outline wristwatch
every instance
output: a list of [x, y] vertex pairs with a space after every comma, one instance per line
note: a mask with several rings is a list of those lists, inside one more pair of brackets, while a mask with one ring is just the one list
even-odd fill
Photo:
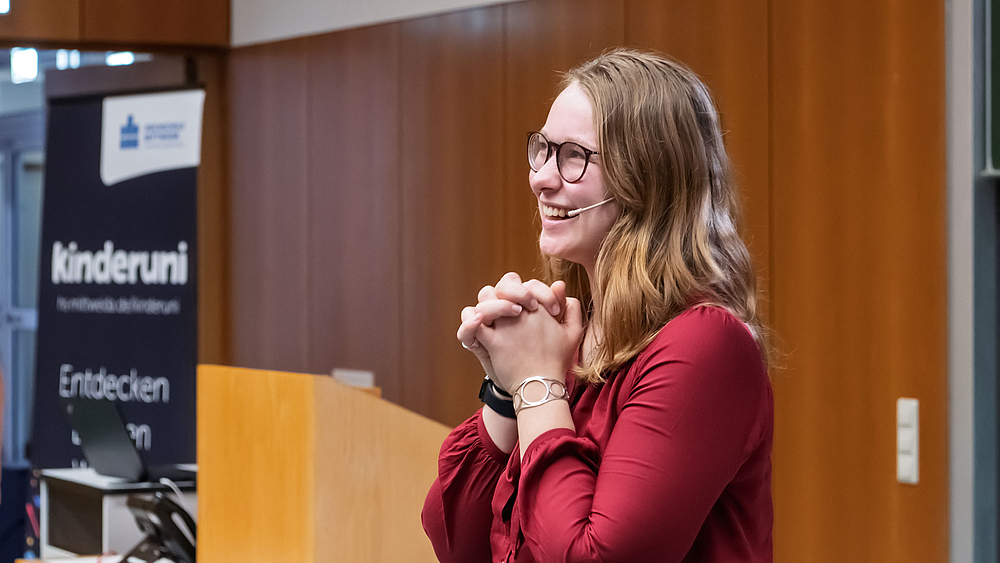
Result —
[[484, 379], [479, 392], [479, 399], [490, 408], [502, 416], [513, 419], [516, 418], [512, 396], [496, 386], [494, 382], [487, 375]]

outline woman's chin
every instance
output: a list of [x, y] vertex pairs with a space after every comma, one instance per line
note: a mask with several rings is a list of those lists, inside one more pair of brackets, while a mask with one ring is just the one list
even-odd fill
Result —
[[555, 241], [547, 241], [544, 236], [543, 236], [539, 243], [540, 252], [545, 256], [569, 261], [576, 262], [573, 258], [574, 254], [571, 248], [569, 248], [565, 245], [560, 244]]
[[562, 246], [551, 240], [547, 239], [544, 233], [543, 233], [539, 241], [539, 251], [545, 256], [555, 258], [562, 258], [561, 252]]

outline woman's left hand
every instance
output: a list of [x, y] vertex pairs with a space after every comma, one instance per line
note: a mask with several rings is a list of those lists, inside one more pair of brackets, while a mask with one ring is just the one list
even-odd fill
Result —
[[495, 320], [492, 327], [482, 325], [476, 333], [476, 338], [488, 351], [493, 363], [495, 383], [509, 392], [514, 391], [524, 379], [534, 376], [542, 376], [561, 379], [569, 368], [583, 336], [582, 312], [580, 302], [573, 298], [567, 298], [564, 314], [560, 320], [554, 317], [543, 307], [533, 311], [526, 310], [516, 317], [504, 317]]

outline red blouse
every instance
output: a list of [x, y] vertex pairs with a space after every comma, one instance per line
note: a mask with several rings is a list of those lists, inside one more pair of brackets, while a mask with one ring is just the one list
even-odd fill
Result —
[[478, 412], [448, 435], [439, 454], [439, 475], [428, 493], [422, 513], [422, 523], [441, 562], [454, 562], [768, 562], [772, 561], [771, 453], [773, 426], [773, 395], [757, 345], [743, 323], [722, 308], [702, 307], [688, 310], [666, 325], [642, 353], [601, 385], [580, 385], [571, 391], [571, 408], [576, 430], [555, 429], [538, 436], [521, 458], [502, 453], [491, 441]]

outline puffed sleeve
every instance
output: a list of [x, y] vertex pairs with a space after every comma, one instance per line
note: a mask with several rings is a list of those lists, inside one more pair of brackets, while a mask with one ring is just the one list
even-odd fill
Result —
[[509, 459], [491, 440], [483, 422], [481, 410], [452, 431], [443, 443], [439, 456], [438, 475], [426, 497], [421, 516], [424, 529], [430, 539], [437, 557], [442, 563], [457, 562], [487, 561], [491, 559], [489, 535], [492, 521], [491, 501], [499, 478]]
[[755, 342], [740, 321], [721, 310], [707, 308], [675, 318], [637, 359], [633, 368], [637, 376], [630, 388], [621, 390], [628, 395], [603, 452], [590, 440], [564, 428], [544, 433], [531, 443], [523, 456], [518, 501], [524, 540], [537, 562], [680, 562], [689, 551], [713, 505], [760, 442], [770, 414], [770, 386]]

